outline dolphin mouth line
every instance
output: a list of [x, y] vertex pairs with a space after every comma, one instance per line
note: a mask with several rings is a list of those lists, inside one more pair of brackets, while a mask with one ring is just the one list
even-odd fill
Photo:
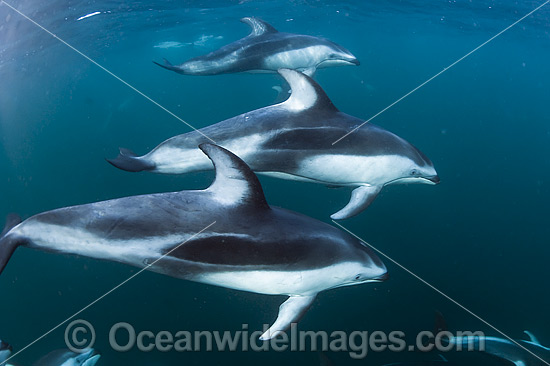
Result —
[[440, 177], [437, 175], [429, 177], [427, 177], [423, 178], [433, 183], [434, 184], [439, 184], [440, 182]]
[[389, 272], [387, 272], [375, 278], [369, 280], [368, 282], [383, 282], [387, 281], [390, 277]]
[[[356, 58], [354, 59], [338, 59], [338, 61], [346, 62], [347, 64], [352, 65], [358, 66], [360, 65], [360, 61]], [[323, 64], [332, 61], [336, 61], [332, 59], [326, 59], [328, 60], [324, 60], [316, 64], [314, 68], [317, 69], [321, 68]]]

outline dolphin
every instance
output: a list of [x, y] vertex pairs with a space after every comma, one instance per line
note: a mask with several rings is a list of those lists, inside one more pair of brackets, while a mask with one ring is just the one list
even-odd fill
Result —
[[71, 351], [67, 349], [60, 349], [51, 352], [36, 362], [33, 366], [94, 366], [100, 358], [100, 355], [95, 353], [94, 349], [87, 349], [80, 353], [76, 353]]
[[252, 29], [249, 35], [208, 54], [191, 59], [179, 65], [173, 65], [165, 59], [164, 64], [154, 63], [164, 68], [186, 75], [211, 75], [240, 72], [275, 72], [281, 68], [287, 68], [303, 71], [311, 75], [319, 68], [343, 65], [359, 65], [357, 58], [346, 49], [326, 39], [310, 36], [279, 32], [271, 25], [257, 18], [251, 17], [241, 18], [241, 22], [248, 24]]
[[[454, 336], [447, 332], [448, 337], [443, 337], [442, 341], [466, 349], [480, 351], [495, 357], [505, 362], [510, 365], [521, 366], [547, 366], [550, 361], [550, 348], [543, 346], [535, 336], [530, 331], [523, 331], [528, 336], [529, 340], [517, 340], [514, 342], [508, 339], [490, 336]], [[447, 331], [446, 323], [441, 313], [436, 312], [436, 327], [437, 331]]]
[[525, 331], [530, 340], [516, 340], [517, 344], [507, 339], [498, 337], [486, 336], [481, 338], [477, 337], [469, 337], [465, 336], [459, 337], [454, 336], [449, 338], [448, 342], [457, 345], [461, 345], [464, 350], [469, 346], [475, 349], [495, 357], [505, 362], [510, 365], [521, 366], [547, 366], [550, 361], [550, 348], [543, 346], [531, 332]]
[[6, 342], [2, 340], [0, 340], [0, 365], [4, 366], [6, 361], [11, 355], [13, 350], [11, 345]]
[[340, 112], [317, 83], [307, 76], [297, 71], [283, 69], [279, 71], [291, 87], [292, 93], [286, 101], [236, 116], [202, 129], [173, 137], [163, 142], [146, 155], [139, 157], [129, 150], [121, 148], [119, 157], [108, 161], [117, 168], [133, 172], [148, 171], [159, 173], [176, 174], [211, 169], [211, 163], [195, 147], [209, 138], [241, 157], [255, 172], [287, 179], [319, 183], [331, 186], [348, 186], [354, 188], [350, 202], [342, 209], [331, 216], [335, 220], [346, 219], [359, 213], [369, 206], [385, 185], [400, 183], [421, 183], [436, 184], [440, 181], [432, 162], [422, 152], [400, 137], [380, 127], [370, 123], [365, 125], [334, 145], [335, 141], [356, 128], [363, 120]]
[[386, 267], [374, 252], [352, 236], [329, 225], [297, 213], [269, 206], [266, 201], [258, 178], [246, 164], [231, 152], [212, 144], [203, 144], [199, 147], [212, 161], [215, 167], [215, 181], [205, 190], [143, 195], [53, 210], [33, 216], [18, 225], [15, 217], [10, 217], [0, 241], [0, 271], [4, 268], [15, 248], [19, 246], [120, 262], [174, 277], [233, 289], [272, 295], [287, 295], [288, 299], [281, 305], [275, 323], [261, 336], [264, 340], [272, 338], [298, 320], [310, 306], [319, 292], [337, 287], [383, 281], [388, 277]]

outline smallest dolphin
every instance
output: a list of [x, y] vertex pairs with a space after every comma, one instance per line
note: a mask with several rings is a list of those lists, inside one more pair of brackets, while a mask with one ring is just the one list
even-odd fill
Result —
[[245, 17], [240, 20], [251, 27], [251, 33], [245, 37], [208, 54], [193, 58], [179, 65], [173, 65], [166, 60], [164, 64], [154, 63], [164, 68], [186, 75], [212, 75], [241, 72], [277, 72], [280, 68], [294, 69], [305, 73], [310, 76], [319, 68], [344, 65], [359, 65], [357, 58], [346, 49], [329, 40], [312, 36], [280, 32], [269, 24], [257, 18], [251, 17]]
[[[490, 355], [516, 366], [547, 366], [550, 361], [550, 348], [543, 346], [537, 338], [530, 331], [523, 331], [529, 338], [529, 340], [513, 340], [498, 337], [486, 336], [450, 336], [445, 340], [450, 344], [469, 350], [473, 349]], [[446, 331], [447, 329], [445, 320], [441, 313], [436, 313], [436, 327], [437, 331]]]

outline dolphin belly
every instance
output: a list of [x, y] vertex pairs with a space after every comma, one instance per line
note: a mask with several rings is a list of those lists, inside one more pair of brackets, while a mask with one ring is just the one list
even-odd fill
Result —
[[203, 283], [252, 292], [272, 295], [305, 296], [310, 296], [316, 294], [324, 289], [331, 288], [341, 284], [342, 280], [342, 274], [347, 273], [351, 270], [360, 271], [360, 264], [350, 261], [327, 266], [326, 267], [297, 270], [271, 269], [253, 270], [238, 270], [218, 272], [208, 272], [197, 276], [194, 280]]

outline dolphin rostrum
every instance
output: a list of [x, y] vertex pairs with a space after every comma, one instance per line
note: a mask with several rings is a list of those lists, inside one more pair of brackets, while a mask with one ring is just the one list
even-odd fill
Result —
[[236, 41], [208, 54], [191, 59], [179, 65], [173, 65], [166, 60], [164, 64], [154, 63], [160, 66], [181, 74], [192, 75], [212, 75], [225, 73], [246, 72], [275, 72], [281, 68], [288, 68], [302, 71], [311, 75], [319, 68], [342, 65], [359, 65], [359, 62], [354, 55], [344, 48], [328, 40], [317, 37], [279, 32], [269, 24], [259, 19], [251, 17], [241, 18], [242, 22], [248, 24], [252, 29], [251, 33], [246, 37]]
[[195, 131], [173, 137], [163, 142], [146, 155], [139, 157], [127, 149], [121, 149], [118, 157], [108, 161], [118, 168], [129, 171], [149, 171], [159, 173], [177, 174], [210, 169], [212, 165], [195, 146], [208, 141], [207, 136], [243, 159], [255, 172], [287, 179], [319, 183], [331, 186], [345, 186], [354, 187], [350, 202], [343, 209], [332, 215], [332, 219], [344, 219], [356, 215], [369, 206], [385, 185], [399, 183], [421, 183], [436, 184], [440, 180], [431, 161], [422, 152], [400, 137], [380, 127], [370, 123], [358, 129], [336, 144], [332, 143], [351, 131], [364, 121], [339, 111], [318, 84], [309, 77], [297, 71], [282, 69], [280, 73], [291, 86], [292, 95], [284, 102], [252, 111]]
[[21, 223], [13, 216], [9, 218], [0, 243], [0, 272], [18, 245], [47, 251], [73, 254], [120, 262], [178, 278], [240, 290], [264, 294], [290, 296], [281, 306], [275, 323], [261, 336], [264, 340], [272, 338], [298, 320], [310, 306], [319, 292], [337, 287], [382, 281], [387, 278], [387, 269], [375, 253], [352, 236], [329, 225], [297, 213], [269, 206], [266, 201], [259, 180], [246, 164], [235, 155], [217, 145], [203, 144], [199, 147], [214, 163], [216, 176], [212, 185], [204, 190], [142, 195], [58, 209], [33, 216]]

